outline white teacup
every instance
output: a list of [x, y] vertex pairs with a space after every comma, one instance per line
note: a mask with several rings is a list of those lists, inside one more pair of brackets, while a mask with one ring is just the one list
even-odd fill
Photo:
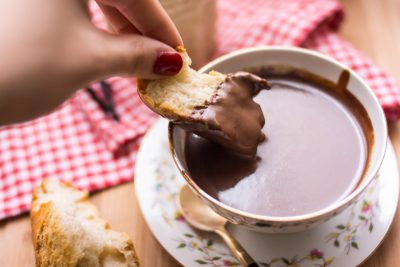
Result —
[[[271, 233], [277, 233], [301, 231], [317, 225], [327, 220], [341, 212], [347, 207], [356, 201], [361, 194], [376, 176], [382, 163], [385, 152], [387, 140], [387, 126], [383, 111], [376, 97], [370, 88], [354, 71], [350, 70], [350, 79], [347, 88], [359, 101], [363, 105], [371, 120], [373, 129], [373, 146], [370, 152], [370, 161], [364, 176], [356, 189], [344, 198], [318, 211], [299, 216], [279, 217], [254, 214], [236, 209], [225, 204], [210, 196], [195, 183], [188, 172], [184, 154], [185, 146], [186, 132], [172, 123], [169, 126], [169, 139], [171, 151], [175, 162], [182, 175], [195, 193], [205, 201], [211, 208], [234, 224], [239, 224], [255, 230]], [[215, 70], [225, 73], [231, 73], [245, 69], [270, 65], [287, 65], [307, 71], [332, 81], [337, 81], [342, 69], [349, 69], [333, 59], [326, 56], [306, 49], [287, 47], [257, 47], [253, 48], [243, 49], [221, 57], [204, 66], [200, 71], [205, 72]]]

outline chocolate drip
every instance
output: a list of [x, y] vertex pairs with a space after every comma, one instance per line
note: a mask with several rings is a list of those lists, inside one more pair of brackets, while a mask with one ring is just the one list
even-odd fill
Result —
[[265, 140], [265, 136], [262, 131], [265, 121], [261, 108], [253, 99], [262, 89], [269, 89], [270, 86], [266, 80], [252, 74], [245, 72], [239, 72], [235, 74], [228, 75], [224, 83], [222, 83], [209, 103], [194, 110], [190, 117], [192, 122], [183, 124], [184, 128], [231, 150], [246, 156], [254, 157], [256, 153], [258, 144]]
[[337, 83], [335, 88], [338, 93], [345, 93], [345, 92], [347, 88], [350, 77], [350, 74], [348, 70], [343, 70], [340, 75]]

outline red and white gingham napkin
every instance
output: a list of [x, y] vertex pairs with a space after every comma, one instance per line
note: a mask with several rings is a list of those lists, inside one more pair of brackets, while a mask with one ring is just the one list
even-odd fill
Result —
[[[136, 153], [142, 136], [156, 116], [149, 111], [140, 100], [136, 92], [135, 83], [133, 79], [113, 78], [108, 80], [113, 89], [115, 105], [122, 121], [118, 122], [109, 119], [85, 91], [80, 91], [51, 114], [23, 124], [7, 126], [0, 129], [0, 219], [17, 215], [29, 209], [32, 189], [44, 178], [56, 178], [71, 182], [78, 187], [90, 190], [96, 190], [132, 180]], [[400, 115], [400, 101], [399, 90], [391, 79], [339, 36], [335, 32], [342, 18], [341, 5], [335, 0], [287, 0], [283, 1], [265, 0], [242, 1], [238, 0], [219, 0], [218, 5], [218, 43], [217, 56], [243, 47], [272, 44], [301, 46], [325, 53], [348, 65], [356, 71], [367, 81], [378, 97], [389, 120], [397, 120]], [[92, 3], [93, 19], [96, 24], [104, 26], [104, 21], [98, 8]], [[99, 86], [94, 84], [94, 88], [100, 94]]]

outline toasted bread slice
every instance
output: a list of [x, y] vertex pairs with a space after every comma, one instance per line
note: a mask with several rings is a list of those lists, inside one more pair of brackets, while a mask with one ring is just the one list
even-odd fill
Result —
[[181, 72], [175, 76], [157, 80], [152, 80], [138, 79], [138, 88], [139, 94], [144, 103], [148, 106], [155, 112], [171, 120], [187, 120], [195, 108], [203, 107], [210, 102], [212, 98], [216, 93], [218, 88], [226, 79], [226, 75], [213, 71], [207, 74], [198, 72], [190, 67], [191, 61], [183, 47], [177, 49], [181, 54], [184, 62]]
[[32, 234], [35, 251], [36, 261], [36, 266], [45, 267], [51, 266], [58, 267], [82, 267], [86, 266], [95, 267], [137, 267], [139, 264], [132, 241], [126, 233], [121, 233], [111, 230], [106, 222], [100, 218], [97, 210], [95, 206], [89, 202], [87, 192], [78, 190], [67, 184], [61, 183], [55, 180], [47, 180], [35, 189], [33, 196], [31, 214]]

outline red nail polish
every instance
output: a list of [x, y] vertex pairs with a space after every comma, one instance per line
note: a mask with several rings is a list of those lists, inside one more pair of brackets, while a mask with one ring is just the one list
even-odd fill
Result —
[[164, 75], [176, 75], [181, 70], [183, 63], [183, 62], [182, 58], [180, 54], [176, 52], [160, 52], [154, 64], [153, 71], [155, 74]]

